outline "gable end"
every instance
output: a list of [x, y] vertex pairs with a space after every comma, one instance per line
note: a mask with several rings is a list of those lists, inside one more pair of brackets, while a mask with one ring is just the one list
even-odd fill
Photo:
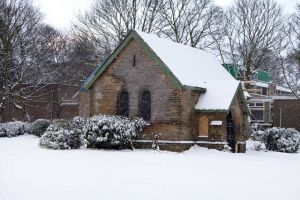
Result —
[[165, 74], [172, 80], [175, 85], [176, 86], [180, 88], [184, 86], [181, 83], [177, 78], [158, 56], [144, 40], [140, 37], [136, 31], [132, 30], [131, 30], [124, 39], [117, 47], [111, 55], [99, 66], [93, 71], [82, 86], [80, 91], [88, 91], [90, 88], [94, 83], [103, 73], [114, 60], [115, 59], [116, 59], [118, 55], [133, 38], [137, 43], [141, 45], [141, 46], [150, 57], [151, 58], [157, 63]]

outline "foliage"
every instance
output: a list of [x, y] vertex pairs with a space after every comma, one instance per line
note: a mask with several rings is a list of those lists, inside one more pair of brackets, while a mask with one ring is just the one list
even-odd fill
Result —
[[81, 144], [82, 144], [80, 134], [79, 132], [72, 130], [68, 130], [60, 127], [60, 125], [56, 124], [51, 124], [47, 129], [47, 131], [41, 136], [40, 141], [40, 145], [43, 147], [50, 149], [76, 149], [80, 148]]
[[51, 123], [49, 120], [45, 119], [38, 119], [34, 121], [30, 126], [30, 130], [31, 134], [35, 135], [39, 137], [41, 137], [44, 133]]
[[267, 150], [283, 152], [290, 153], [294, 153], [298, 151], [300, 143], [300, 133], [294, 129], [289, 128], [285, 129], [286, 128], [280, 128], [275, 127], [267, 129], [263, 132], [262, 141], [265, 145]]
[[266, 149], [266, 147], [264, 143], [260, 141], [254, 141], [253, 146], [254, 150], [259, 151], [267, 150]]
[[21, 135], [22, 135], [29, 132], [30, 131], [29, 128], [28, 123], [23, 122], [19, 121], [13, 121], [15, 122], [0, 123], [0, 137], [15, 137]]
[[132, 140], [137, 137], [138, 133], [142, 130], [146, 123], [143, 119], [139, 118], [130, 118], [119, 116], [97, 115], [89, 119], [75, 118], [72, 123], [78, 123], [82, 133], [87, 142], [87, 146], [91, 148], [117, 149], [128, 148], [132, 148]]
[[41, 138], [40, 142], [41, 146], [52, 149], [70, 149], [84, 147], [90, 148], [111, 149], [116, 149], [133, 148], [132, 144], [132, 140], [141, 132], [146, 123], [143, 119], [139, 118], [130, 118], [119, 116], [100, 115], [96, 115], [95, 117], [89, 118], [76, 117], [72, 120], [67, 123], [55, 123], [49, 126], [49, 127], [45, 133]]
[[264, 134], [264, 131], [258, 130], [256, 131], [252, 130], [251, 137], [251, 139], [257, 141], [261, 141]]

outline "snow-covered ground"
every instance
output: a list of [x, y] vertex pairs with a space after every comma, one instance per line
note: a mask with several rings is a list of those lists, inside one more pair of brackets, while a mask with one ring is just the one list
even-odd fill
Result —
[[123, 151], [79, 150], [58, 151], [41, 149], [38, 144], [38, 138], [26, 135], [14, 138], [0, 138], [0, 200], [81, 200], [86, 199], [91, 200], [95, 199], [138, 200], [156, 199], [169, 200], [198, 199], [209, 200], [213, 199], [232, 200], [236, 199], [251, 200], [269, 199], [276, 200], [300, 200], [300, 153], [294, 154], [249, 151], [245, 154], [234, 154], [199, 148], [193, 148], [185, 153], [156, 152], [148, 150]]

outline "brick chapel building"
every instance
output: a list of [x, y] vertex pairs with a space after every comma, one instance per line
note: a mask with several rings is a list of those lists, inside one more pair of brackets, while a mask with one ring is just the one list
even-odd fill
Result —
[[154, 134], [159, 134], [158, 142], [161, 149], [181, 151], [195, 144], [212, 148], [222, 149], [227, 143], [234, 152], [245, 152], [245, 139], [248, 128], [248, 111], [241, 86], [222, 66], [218, 61], [216, 57], [199, 49], [193, 48], [161, 38], [155, 35], [132, 30], [127, 35], [105, 62], [90, 75], [82, 87], [80, 93], [79, 116], [89, 117], [98, 114], [123, 115], [131, 117], [139, 116], [150, 122], [150, 126], [146, 128], [136, 141], [134, 146], [146, 148], [151, 146]]

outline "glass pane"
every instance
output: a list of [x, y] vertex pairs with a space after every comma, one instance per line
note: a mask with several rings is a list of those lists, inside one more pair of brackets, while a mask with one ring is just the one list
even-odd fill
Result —
[[264, 119], [264, 111], [262, 110], [251, 110], [252, 117], [251, 115], [252, 120], [256, 120], [263, 121]]

